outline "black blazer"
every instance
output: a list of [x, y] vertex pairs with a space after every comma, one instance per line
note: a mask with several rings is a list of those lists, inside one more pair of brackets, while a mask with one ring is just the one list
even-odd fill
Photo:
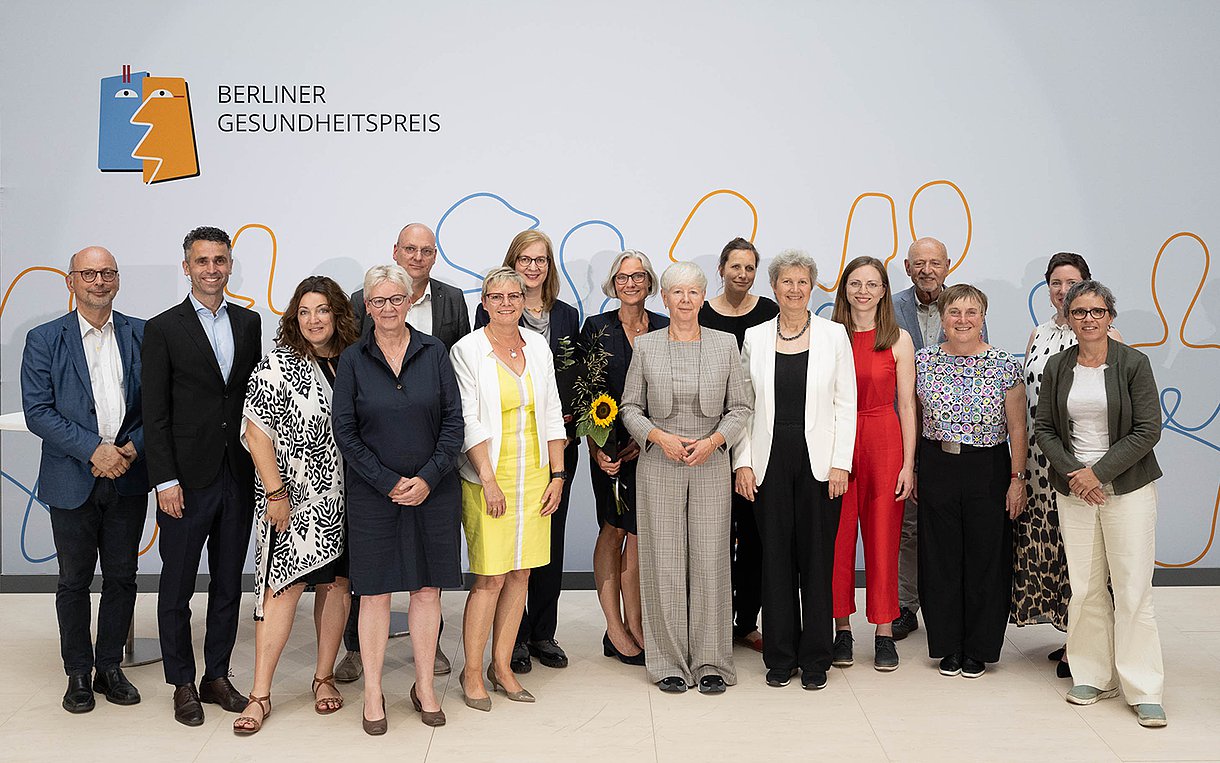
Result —
[[[585, 350], [591, 347], [599, 331], [603, 332], [600, 341], [602, 346], [609, 354], [605, 373], [608, 391], [616, 400], [621, 402], [627, 373], [632, 359], [633, 349], [627, 338], [617, 309], [587, 317], [580, 335], [580, 347]], [[669, 326], [669, 317], [654, 312], [646, 310], [648, 321], [647, 333]]]
[[[579, 315], [576, 308], [567, 303], [557, 299], [551, 308], [550, 319], [550, 347], [554, 356], [558, 356], [562, 339], [566, 336], [574, 351], [579, 337]], [[481, 328], [489, 323], [489, 317], [481, 302], [476, 308], [475, 328]], [[523, 316], [519, 322], [520, 326], [529, 328]]]
[[234, 357], [229, 379], [226, 384], [208, 340], [189, 298], [146, 322], [142, 352], [142, 395], [149, 482], [154, 486], [176, 478], [185, 489], [203, 489], [214, 482], [226, 460], [234, 477], [243, 485], [253, 486], [254, 473], [250, 455], [239, 443], [243, 405], [249, 379], [261, 355], [261, 320], [259, 314], [229, 302], [227, 308], [234, 339]]
[[[1110, 337], [1104, 378], [1108, 408], [1109, 450], [1092, 468], [1102, 484], [1111, 483], [1116, 495], [1130, 493], [1161, 477], [1162, 473], [1152, 451], [1161, 436], [1162, 422], [1158, 391], [1149, 360], [1146, 355]], [[1074, 380], [1074, 371], [1080, 348], [1075, 345], [1049, 359], [1044, 370], [1034, 425], [1035, 439], [1048, 460], [1050, 481], [1059, 493], [1070, 493], [1066, 474], [1084, 467], [1073, 455], [1067, 399]]]
[[[471, 332], [469, 315], [464, 296], [460, 289], [435, 279], [430, 279], [433, 331], [432, 335], [441, 341], [447, 350], [451, 349], [454, 343]], [[363, 288], [350, 295], [357, 323], [360, 327], [362, 337], [371, 333], [373, 326], [373, 319], [366, 313]]]

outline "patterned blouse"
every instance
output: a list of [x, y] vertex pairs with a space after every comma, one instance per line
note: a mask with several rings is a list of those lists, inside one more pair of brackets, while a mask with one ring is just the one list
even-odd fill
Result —
[[919, 350], [916, 355], [916, 393], [922, 406], [923, 436], [934, 441], [956, 442], [977, 447], [990, 447], [1005, 442], [1009, 435], [1004, 404], [1006, 392], [1023, 381], [1020, 363], [1009, 353], [993, 347], [975, 356], [954, 356], [935, 345]]

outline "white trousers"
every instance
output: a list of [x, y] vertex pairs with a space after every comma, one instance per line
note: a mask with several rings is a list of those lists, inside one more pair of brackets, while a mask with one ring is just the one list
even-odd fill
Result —
[[[1107, 484], [1105, 505], [1096, 508], [1071, 495], [1057, 494], [1060, 529], [1066, 552], [1072, 594], [1069, 605], [1067, 651], [1074, 683], [1107, 690], [1120, 686], [1128, 704], [1161, 703], [1164, 679], [1162, 653], [1152, 599], [1152, 576], [1154, 564], [1157, 499], [1155, 483], [1124, 495], [1115, 495]], [[1113, 587], [1113, 598], [1107, 587], [1107, 579]]]

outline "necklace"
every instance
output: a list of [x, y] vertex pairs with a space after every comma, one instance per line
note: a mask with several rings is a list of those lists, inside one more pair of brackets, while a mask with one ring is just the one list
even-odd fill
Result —
[[488, 329], [486, 333], [491, 342], [495, 345], [497, 345], [503, 349], [508, 351], [510, 357], [514, 359], [518, 358], [518, 350], [524, 347], [525, 342], [518, 332], [518, 338], [521, 339], [521, 344], [516, 347], [517, 348], [510, 347], [498, 341], [492, 332]]
[[625, 330], [634, 335], [642, 334], [648, 328], [648, 318], [645, 312], [642, 323], [638, 327], [629, 325], [626, 321], [622, 319], [620, 314], [620, 322], [623, 326]]
[[786, 336], [782, 333], [780, 321], [777, 318], [777, 325], [776, 330], [778, 338], [785, 341], [793, 341], [798, 339], [804, 335], [811, 324], [812, 313], [807, 312], [807, 316], [806, 321], [802, 329], [796, 334], [792, 336]]
[[396, 352], [391, 353], [378, 337], [377, 341], [377, 346], [382, 350], [383, 354], [386, 358], [388, 364], [393, 365], [402, 358], [409, 343], [409, 334], [400, 347]]

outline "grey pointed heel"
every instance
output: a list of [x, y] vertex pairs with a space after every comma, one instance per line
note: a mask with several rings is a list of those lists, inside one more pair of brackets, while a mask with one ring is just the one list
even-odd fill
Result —
[[489, 665], [487, 671], [487, 677], [494, 690], [503, 692], [508, 699], [515, 702], [532, 703], [536, 702], [535, 697], [527, 690], [523, 689], [519, 691], [513, 692], [508, 691], [504, 685], [497, 678], [493, 666]]

